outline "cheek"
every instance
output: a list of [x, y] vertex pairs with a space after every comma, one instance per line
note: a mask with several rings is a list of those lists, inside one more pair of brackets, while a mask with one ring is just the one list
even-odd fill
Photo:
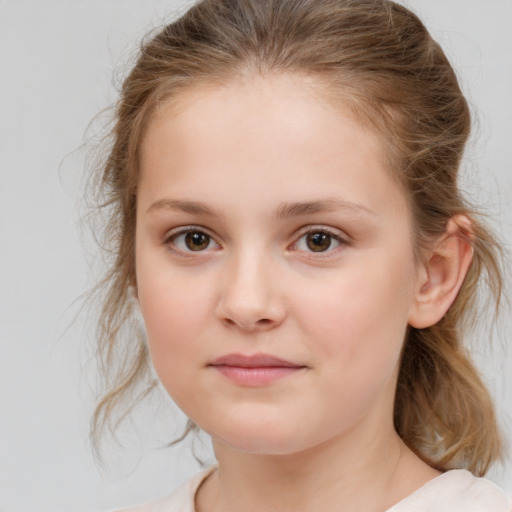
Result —
[[202, 407], [199, 393], [195, 392], [195, 388], [191, 383], [197, 381], [198, 372], [206, 362], [205, 355], [198, 348], [207, 308], [205, 298], [201, 297], [190, 287], [181, 292], [180, 281], [175, 279], [166, 287], [163, 282], [145, 282], [139, 293], [139, 299], [146, 328], [148, 347], [153, 367], [161, 383], [175, 403], [189, 416]]
[[[378, 268], [371, 271], [351, 271], [350, 275], [327, 283], [323, 291], [319, 285], [313, 294], [305, 294], [306, 300], [302, 301], [297, 316], [300, 320], [300, 330], [306, 333], [316, 365], [323, 376], [321, 393], [325, 398], [324, 404], [326, 417], [337, 410], [337, 422], [346, 428], [375, 408], [387, 415], [392, 411], [396, 380], [401, 351], [406, 331], [408, 304], [406, 291], [411, 285], [406, 279], [400, 282], [390, 278]], [[344, 404], [338, 410], [337, 404]]]
[[[212, 295], [207, 282], [172, 270], [164, 265], [155, 266], [153, 262], [140, 257], [137, 268], [138, 290], [139, 301], [146, 328], [149, 349], [154, 368], [165, 387], [169, 390], [185, 377], [187, 372], [193, 370], [192, 362], [197, 365], [202, 362], [198, 355], [197, 347], [206, 322], [211, 314]], [[152, 270], [158, 268], [157, 272]]]
[[167, 288], [161, 281], [152, 286], [150, 282], [139, 288], [139, 299], [149, 338], [150, 344], [171, 344], [180, 343], [187, 344], [194, 328], [199, 324], [203, 315], [201, 311], [205, 306], [208, 300], [191, 290], [183, 290], [179, 282], [173, 280]]
[[303, 330], [309, 331], [309, 339], [317, 339], [315, 350], [322, 351], [324, 356], [331, 358], [342, 358], [347, 364], [348, 371], [384, 364], [394, 365], [398, 359], [407, 325], [407, 321], [412, 293], [412, 274], [408, 270], [409, 265], [404, 262], [405, 266], [373, 265], [368, 262], [330, 279], [323, 283], [309, 283], [308, 290], [297, 291], [295, 295], [304, 299], [297, 303], [298, 316]]

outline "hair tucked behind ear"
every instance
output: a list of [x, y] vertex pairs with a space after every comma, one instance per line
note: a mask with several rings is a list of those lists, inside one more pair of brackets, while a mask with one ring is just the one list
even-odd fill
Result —
[[474, 221], [473, 232], [466, 235], [472, 240], [473, 252], [473, 261], [468, 274], [456, 300], [441, 321], [426, 329], [410, 328], [404, 348], [396, 395], [394, 416], [396, 429], [406, 443], [433, 466], [443, 470], [449, 468], [466, 468], [481, 476], [502, 453], [502, 442], [491, 397], [463, 343], [463, 335], [479, 321], [477, 298], [477, 289], [483, 273], [499, 308], [502, 281], [499, 263], [500, 248], [482, 225]]
[[[110, 153], [98, 182], [110, 217], [106, 232], [114, 259], [105, 282], [107, 286], [99, 332], [99, 352], [105, 373], [107, 390], [95, 413], [93, 431], [97, 438], [117, 410], [122, 417], [124, 398], [132, 397], [142, 381], [150, 389], [155, 385], [148, 370], [148, 358], [143, 336], [135, 336], [123, 343], [122, 328], [130, 316], [129, 287], [137, 285], [134, 267], [135, 218], [140, 146], [149, 117], [160, 102], [170, 100], [186, 88], [206, 83], [221, 85], [242, 75], [292, 73], [315, 78], [330, 98], [348, 105], [360, 121], [380, 133], [389, 147], [389, 164], [405, 192], [411, 208], [419, 258], [431, 241], [445, 230], [448, 220], [461, 213], [473, 219], [472, 233], [467, 233], [475, 255], [467, 278], [453, 306], [438, 324], [422, 330], [410, 328], [404, 348], [395, 404], [395, 427], [406, 443], [424, 459], [437, 468], [463, 467], [481, 475], [500, 454], [501, 444], [492, 401], [461, 341], [467, 319], [476, 318], [475, 298], [481, 285], [488, 283], [498, 302], [501, 290], [499, 245], [461, 196], [456, 180], [464, 147], [470, 131], [470, 114], [453, 70], [437, 43], [433, 40], [419, 19], [405, 8], [388, 0], [203, 0], [143, 45], [137, 63], [123, 84], [118, 103]], [[122, 355], [122, 364], [112, 363]]]

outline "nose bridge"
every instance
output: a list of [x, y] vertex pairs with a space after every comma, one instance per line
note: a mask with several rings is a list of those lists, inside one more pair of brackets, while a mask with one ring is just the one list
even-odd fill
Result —
[[267, 329], [277, 325], [284, 319], [284, 305], [278, 289], [275, 273], [279, 271], [270, 251], [264, 249], [256, 244], [250, 244], [233, 251], [226, 261], [222, 277], [221, 294], [219, 301], [218, 313], [221, 320], [231, 325], [236, 325], [245, 330], [256, 330]]

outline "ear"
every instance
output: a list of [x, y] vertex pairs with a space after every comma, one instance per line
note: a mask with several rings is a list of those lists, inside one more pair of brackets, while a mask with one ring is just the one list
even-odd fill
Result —
[[419, 329], [429, 327], [441, 320], [455, 300], [466, 276], [472, 260], [473, 252], [471, 241], [472, 237], [472, 225], [470, 219], [464, 215], [457, 215], [448, 221], [445, 232], [436, 241], [429, 253], [426, 263], [423, 263], [418, 273], [418, 280], [415, 292], [415, 299], [409, 315], [409, 325]]

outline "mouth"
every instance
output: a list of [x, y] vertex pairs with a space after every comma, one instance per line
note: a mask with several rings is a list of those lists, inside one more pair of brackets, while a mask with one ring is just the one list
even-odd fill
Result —
[[308, 366], [302, 365], [266, 354], [245, 355], [241, 354], [228, 354], [217, 359], [212, 362], [208, 366], [219, 372], [223, 376], [238, 385], [249, 387], [258, 387], [268, 385], [274, 382], [301, 372]]

